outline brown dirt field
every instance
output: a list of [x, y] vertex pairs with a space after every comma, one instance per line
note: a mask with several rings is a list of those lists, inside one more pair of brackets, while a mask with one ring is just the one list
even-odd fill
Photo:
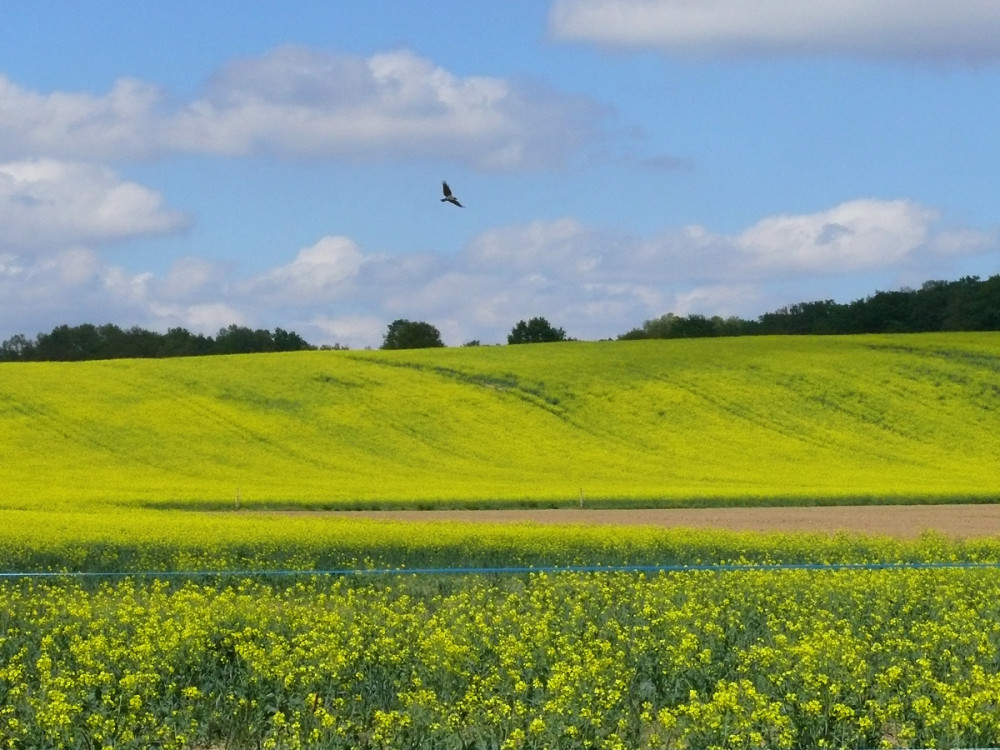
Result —
[[833, 533], [842, 532], [887, 535], [906, 538], [916, 536], [926, 530], [933, 530], [954, 538], [1000, 536], [1000, 505], [985, 504], [923, 505], [726, 508], [680, 509], [543, 509], [497, 510], [387, 511], [331, 511], [323, 515], [413, 521], [451, 521], [484, 523], [515, 523], [613, 525], [641, 525], [665, 527], [711, 528], [735, 530], [792, 532], [797, 531]]

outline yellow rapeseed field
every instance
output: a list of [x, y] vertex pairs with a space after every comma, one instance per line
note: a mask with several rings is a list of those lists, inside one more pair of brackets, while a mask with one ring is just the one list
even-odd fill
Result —
[[[191, 359], [0, 365], [0, 749], [330, 750], [337, 748], [688, 749], [988, 747], [1000, 745], [1000, 540], [743, 533], [676, 529], [395, 522], [244, 512], [270, 508], [546, 504], [668, 504], [994, 500], [1000, 474], [1000, 335], [993, 333], [586, 343], [395, 352], [318, 352]], [[513, 568], [504, 572], [421, 572], [417, 569]]]
[[171, 583], [125, 580], [93, 586], [72, 582], [27, 582], [0, 587], [0, 748], [344, 749], [453, 748], [654, 750], [660, 749], [988, 747], [999, 740], [1000, 579], [994, 570], [942, 569], [935, 570], [687, 572], [650, 576], [620, 573], [569, 573], [439, 580], [410, 576], [379, 582], [313, 577], [294, 582]]
[[98, 512], [0, 510], [0, 572], [81, 572], [121, 574], [197, 571], [323, 570], [575, 566], [831, 563], [1000, 563], [1000, 540], [987, 537], [956, 540], [928, 532], [914, 539], [825, 533], [737, 532], [654, 527], [470, 523], [453, 521], [408, 522], [302, 514], [289, 516], [240, 512], [212, 512], [124, 508]]
[[0, 364], [0, 507], [54, 509], [120, 503], [222, 507], [240, 501], [245, 507], [295, 505], [342, 507], [387, 504], [573, 503], [580, 499], [645, 503], [726, 501], [997, 497], [1000, 458], [1000, 388], [1000, 334], [988, 333], [834, 337], [786, 337], [585, 343], [386, 352], [314, 352], [161, 360]]

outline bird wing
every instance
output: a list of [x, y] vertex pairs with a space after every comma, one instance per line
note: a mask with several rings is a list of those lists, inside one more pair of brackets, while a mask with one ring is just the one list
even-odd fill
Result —
[[452, 197], [452, 192], [450, 188], [447, 183], [443, 181], [442, 184], [445, 197]]

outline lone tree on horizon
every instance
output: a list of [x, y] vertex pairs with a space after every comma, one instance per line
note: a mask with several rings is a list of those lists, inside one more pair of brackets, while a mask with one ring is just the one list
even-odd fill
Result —
[[381, 348], [385, 350], [424, 348], [444, 347], [439, 330], [434, 326], [425, 322], [418, 322], [401, 319], [397, 319], [388, 325]]
[[522, 320], [515, 325], [508, 337], [508, 344], [535, 343], [565, 341], [567, 336], [563, 328], [555, 328], [543, 317], [535, 317], [526, 322]]

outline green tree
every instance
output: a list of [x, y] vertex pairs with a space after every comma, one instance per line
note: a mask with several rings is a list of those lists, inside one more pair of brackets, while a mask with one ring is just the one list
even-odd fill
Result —
[[35, 349], [34, 343], [30, 341], [22, 334], [17, 334], [6, 340], [0, 346], [0, 361], [22, 361], [32, 359]]
[[564, 341], [566, 337], [565, 330], [561, 328], [555, 328], [543, 317], [535, 317], [526, 322], [522, 320], [515, 325], [508, 337], [508, 344], [534, 343]]
[[195, 335], [182, 328], [171, 328], [165, 335], [134, 326], [125, 330], [111, 323], [102, 325], [82, 324], [77, 326], [59, 325], [49, 333], [39, 333], [33, 342], [19, 333], [0, 344], [0, 361], [90, 360], [120, 358], [139, 358], [284, 351], [290, 351], [315, 348], [296, 333], [276, 327], [274, 334], [264, 329], [254, 330], [236, 325], [221, 329], [215, 339], [201, 334]]
[[53, 361], [70, 361], [90, 359], [94, 359], [100, 347], [100, 336], [95, 325], [85, 324], [73, 327], [64, 324], [56, 327], [48, 334], [40, 333], [37, 337], [36, 350], [38, 359]]
[[197, 356], [211, 354], [214, 346], [214, 340], [202, 334], [194, 334], [182, 327], [173, 327], [168, 330], [166, 334], [160, 337], [159, 356], [165, 357], [186, 356]]
[[444, 347], [438, 329], [429, 323], [402, 319], [397, 319], [388, 325], [381, 348], [387, 350]]
[[644, 321], [642, 327], [633, 329], [617, 337], [621, 340], [654, 339], [671, 338], [673, 330], [678, 318], [674, 313], [667, 313], [657, 318]]
[[273, 350], [273, 342], [270, 332], [262, 329], [254, 330], [247, 327], [232, 324], [226, 328], [221, 328], [216, 336], [213, 351], [218, 354], [234, 354], [264, 352]]
[[273, 343], [275, 351], [290, 351], [307, 350], [315, 348], [299, 335], [299, 334], [276, 327], [273, 336]]

